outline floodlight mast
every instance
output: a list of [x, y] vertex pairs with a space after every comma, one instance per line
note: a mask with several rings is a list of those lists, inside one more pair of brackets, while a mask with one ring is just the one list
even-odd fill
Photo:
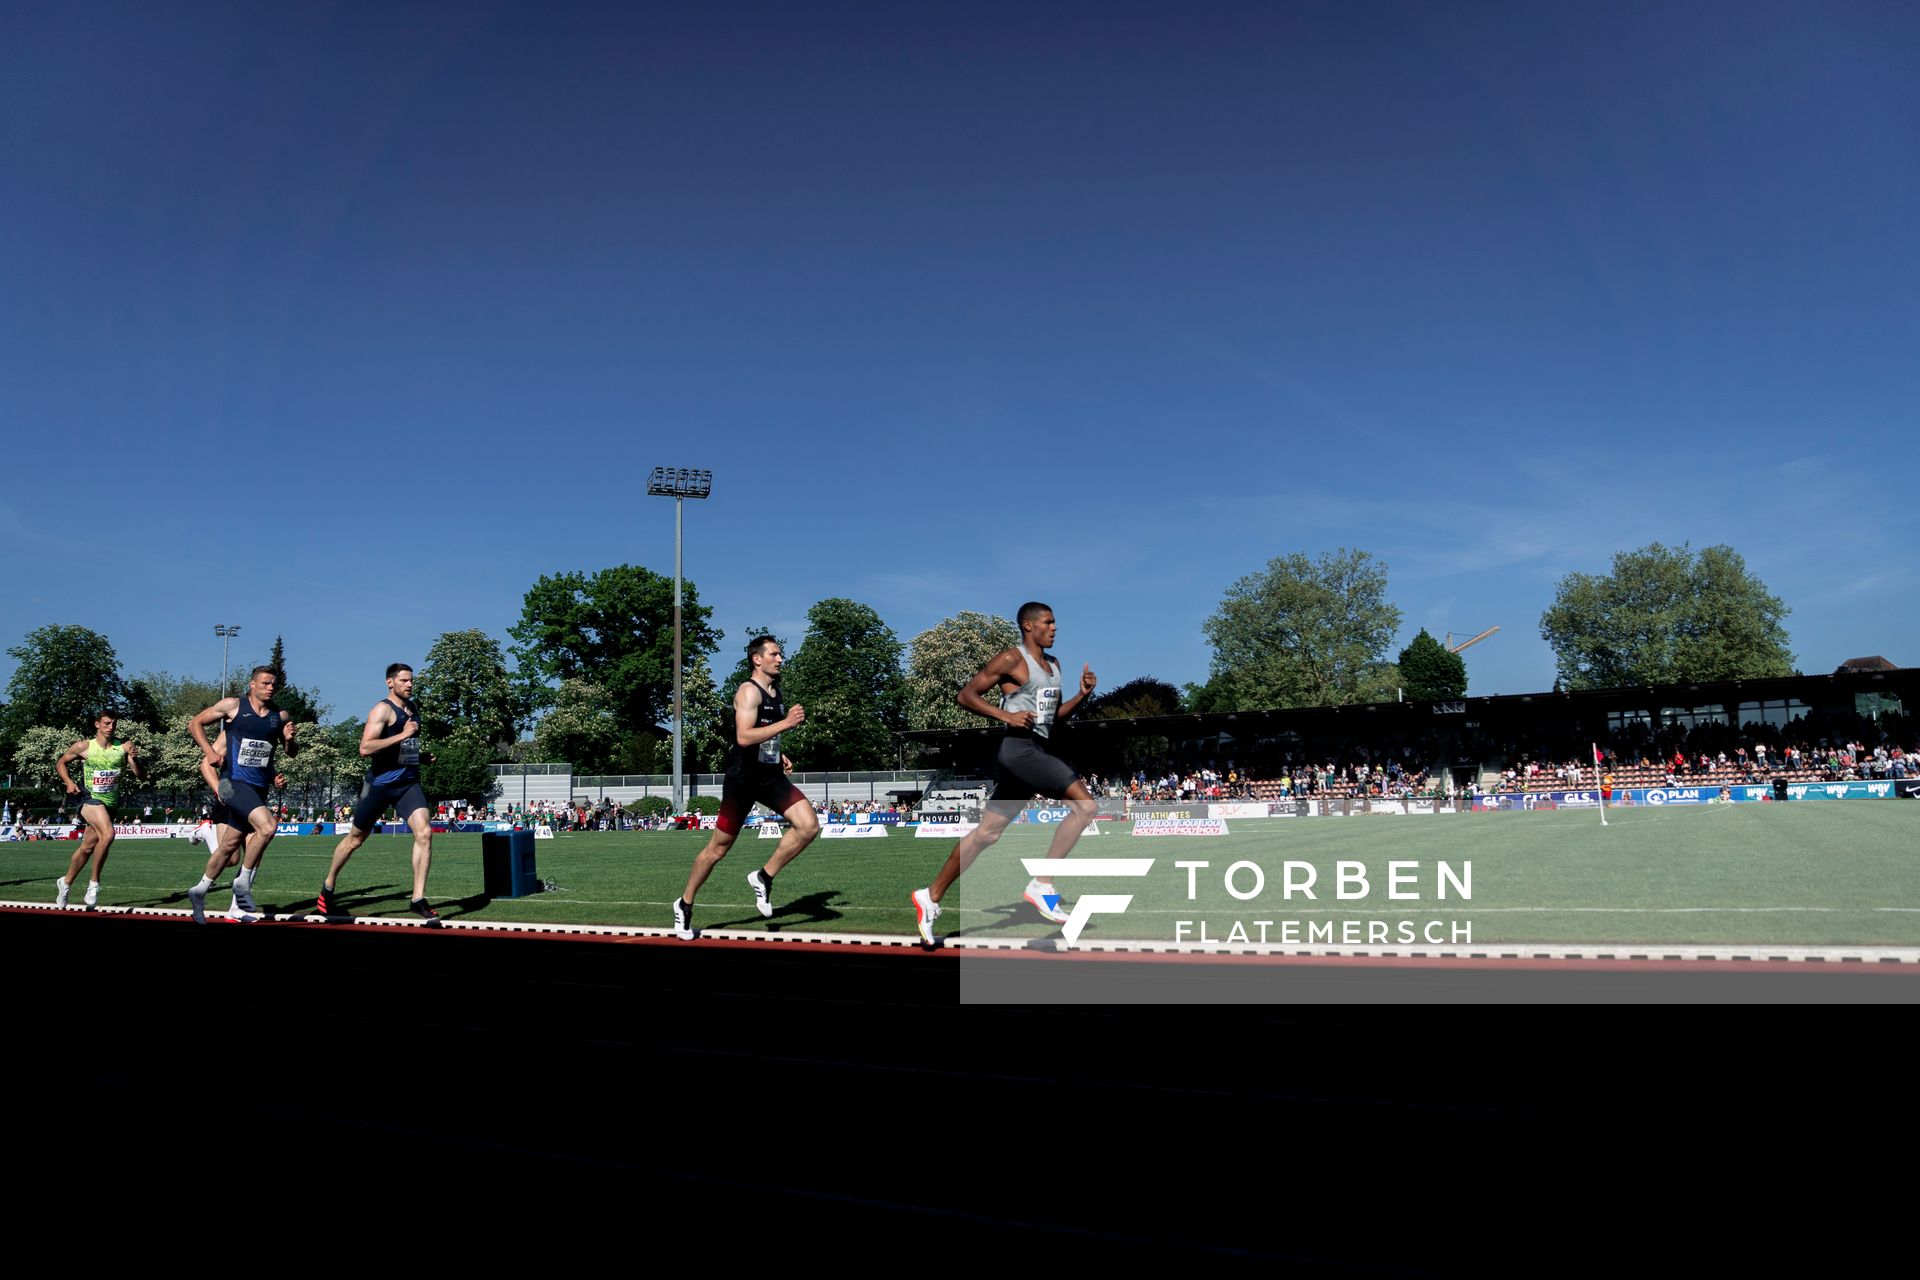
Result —
[[227, 697], [229, 648], [231, 638], [238, 635], [241, 629], [240, 625], [214, 624], [214, 631], [217, 637], [223, 638], [223, 658], [222, 697]]
[[647, 492], [649, 496], [667, 496], [675, 499], [674, 638], [673, 673], [673, 716], [672, 739], [673, 769], [672, 786], [674, 813], [685, 813], [683, 759], [682, 634], [682, 565], [683, 537], [682, 504], [686, 498], [705, 499], [711, 495], [712, 471], [699, 469], [656, 467], [649, 476]]

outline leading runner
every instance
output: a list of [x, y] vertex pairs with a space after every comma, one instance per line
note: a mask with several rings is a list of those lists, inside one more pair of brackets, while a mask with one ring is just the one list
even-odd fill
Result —
[[[69, 796], [80, 798], [80, 815], [88, 830], [71, 860], [67, 874], [57, 882], [56, 906], [65, 907], [73, 880], [91, 859], [93, 869], [83, 902], [90, 908], [96, 905], [100, 885], [99, 878], [115, 838], [113, 816], [122, 769], [141, 779], [137, 748], [130, 742], [115, 745], [112, 740], [117, 721], [113, 712], [102, 712], [96, 717], [94, 738], [76, 741], [56, 760], [56, 771]], [[68, 763], [82, 761], [84, 785], [76, 784], [68, 774]]]
[[[933, 927], [944, 894], [980, 853], [997, 841], [1008, 824], [1036, 794], [1065, 801], [1072, 811], [1056, 826], [1047, 857], [1064, 859], [1098, 811], [1095, 801], [1073, 767], [1047, 750], [1053, 725], [1078, 711], [1097, 685], [1095, 673], [1084, 664], [1077, 695], [1062, 703], [1061, 667], [1048, 651], [1057, 634], [1057, 623], [1050, 605], [1028, 601], [1017, 612], [1022, 644], [994, 655], [958, 693], [958, 703], [971, 712], [1006, 724], [1010, 731], [1000, 742], [996, 756], [997, 785], [976, 829], [960, 839], [930, 887], [915, 891], [912, 897], [920, 936], [928, 946], [934, 943]], [[1031, 878], [1023, 896], [1050, 922], [1065, 923], [1068, 917], [1049, 878]], [[1001, 707], [990, 705], [983, 695], [998, 686], [1002, 693]]]

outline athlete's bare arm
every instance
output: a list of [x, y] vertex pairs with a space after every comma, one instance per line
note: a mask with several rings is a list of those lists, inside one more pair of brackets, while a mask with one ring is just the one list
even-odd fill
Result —
[[1008, 648], [991, 658], [959, 692], [957, 699], [961, 706], [971, 712], [1016, 728], [1032, 728], [1036, 717], [1032, 711], [1010, 713], [985, 701], [984, 695], [997, 686], [1005, 693], [1019, 688], [1024, 681], [1026, 658], [1018, 648]]
[[1097, 679], [1089, 665], [1084, 663], [1079, 692], [1072, 698], [1063, 703], [1057, 714], [1062, 719], [1070, 716], [1081, 707], [1093, 692], [1097, 684]]
[[282, 734], [287, 754], [290, 758], [296, 756], [300, 749], [297, 739], [297, 729], [290, 717], [283, 719]]
[[128, 770], [134, 779], [138, 781], [144, 781], [144, 775], [139, 763], [137, 745], [129, 740], [125, 745], [125, 763]]
[[388, 736], [385, 731], [390, 728], [396, 716], [390, 703], [383, 699], [370, 710], [359, 745], [359, 754], [363, 757], [369, 757], [382, 750], [388, 749], [417, 734], [418, 728], [418, 719], [410, 720], [400, 732]]
[[790, 708], [786, 717], [770, 725], [757, 727], [755, 723], [764, 696], [756, 682], [750, 680], [743, 683], [737, 691], [733, 703], [736, 725], [736, 741], [743, 747], [754, 746], [804, 722], [804, 709], [799, 703]]
[[56, 771], [69, 796], [78, 794], [80, 789], [67, 773], [67, 765], [84, 757], [88, 746], [88, 740], [79, 740], [72, 744], [56, 761]]
[[228, 720], [238, 713], [239, 697], [233, 696], [222, 699], [195, 716], [188, 724], [189, 734], [201, 748], [206, 762], [217, 766], [223, 762], [225, 752], [224, 745], [218, 751], [208, 742], [204, 727], [215, 722]]

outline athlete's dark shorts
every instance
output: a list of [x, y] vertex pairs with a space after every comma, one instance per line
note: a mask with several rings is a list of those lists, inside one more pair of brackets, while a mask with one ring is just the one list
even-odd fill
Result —
[[79, 799], [79, 807], [83, 809], [89, 806], [97, 806], [105, 809], [111, 819], [115, 814], [115, 804], [96, 797], [89, 793], [83, 791]]
[[767, 774], [727, 775], [723, 787], [722, 800], [716, 825], [719, 831], [736, 835], [755, 802], [763, 804], [777, 814], [783, 814], [797, 802], [805, 802], [805, 797], [791, 782], [784, 772], [774, 772]]
[[218, 795], [225, 808], [225, 815], [216, 815], [216, 821], [223, 821], [225, 825], [244, 831], [252, 830], [249, 815], [255, 810], [267, 806], [267, 800], [262, 790], [253, 784], [223, 776], [220, 781]]
[[1078, 777], [1077, 772], [1063, 760], [1047, 751], [1039, 738], [1015, 734], [1002, 739], [996, 755], [996, 774], [998, 782], [991, 803], [996, 804], [1027, 801], [1037, 795], [1064, 800], [1068, 789]]
[[405, 780], [384, 784], [364, 783], [362, 793], [354, 808], [351, 821], [354, 828], [366, 832], [372, 832], [389, 805], [393, 807], [400, 820], [404, 823], [412, 812], [427, 808], [427, 802], [418, 780]]

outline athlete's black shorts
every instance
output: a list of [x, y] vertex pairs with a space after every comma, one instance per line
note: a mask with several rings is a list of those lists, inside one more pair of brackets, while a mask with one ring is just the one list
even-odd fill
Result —
[[223, 776], [220, 781], [218, 793], [225, 810], [224, 815], [216, 815], [215, 821], [223, 821], [225, 825], [244, 831], [251, 831], [249, 816], [256, 809], [267, 807], [267, 801], [262, 790], [253, 784]]
[[79, 797], [79, 807], [83, 809], [89, 806], [97, 806], [106, 809], [110, 819], [115, 815], [115, 804], [99, 798], [84, 790]]
[[996, 756], [997, 786], [990, 802], [996, 804], [1027, 801], [1038, 795], [1062, 800], [1078, 775], [1071, 765], [1048, 752], [1039, 738], [1020, 734], [1010, 734], [1001, 741]]
[[361, 795], [354, 808], [351, 821], [354, 828], [366, 832], [372, 832], [390, 804], [403, 823], [414, 812], [428, 807], [418, 780], [404, 780], [385, 784], [364, 783]]
[[797, 802], [805, 802], [805, 797], [782, 771], [776, 770], [767, 773], [727, 774], [723, 786], [722, 800], [716, 825], [719, 831], [736, 835], [755, 802], [759, 802], [777, 814], [783, 814]]

